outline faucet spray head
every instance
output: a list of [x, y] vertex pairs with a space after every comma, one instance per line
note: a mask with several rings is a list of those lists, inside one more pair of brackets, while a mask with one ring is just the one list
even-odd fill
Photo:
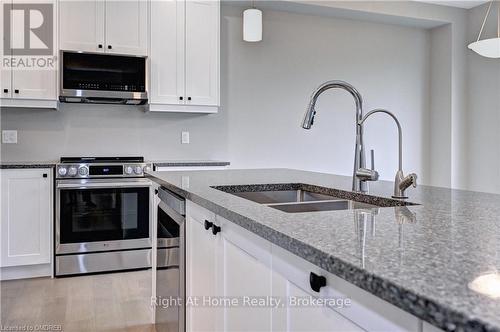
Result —
[[302, 128], [305, 129], [311, 129], [312, 126], [314, 122], [314, 118], [316, 114], [315, 107], [315, 103], [312, 99], [306, 110], [306, 111], [302, 124]]

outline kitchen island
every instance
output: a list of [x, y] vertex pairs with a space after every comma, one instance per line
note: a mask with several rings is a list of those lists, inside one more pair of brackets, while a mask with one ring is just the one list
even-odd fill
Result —
[[[429, 323], [444, 330], [455, 331], [500, 331], [500, 300], [474, 291], [469, 286], [476, 278], [496, 271], [500, 263], [500, 195], [423, 186], [408, 190], [409, 202], [417, 204], [400, 207], [382, 207], [362, 216], [355, 210], [288, 213], [212, 188], [216, 186], [234, 186], [264, 184], [304, 184], [350, 191], [352, 178], [341, 176], [285, 169], [262, 169], [258, 170], [238, 170], [175, 172], [151, 172], [148, 176], [160, 185], [270, 242]], [[370, 185], [369, 195], [390, 198], [393, 190], [393, 182], [379, 181]]]

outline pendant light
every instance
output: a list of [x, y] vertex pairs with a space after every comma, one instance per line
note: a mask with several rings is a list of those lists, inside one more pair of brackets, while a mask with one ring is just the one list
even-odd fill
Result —
[[468, 48], [474, 51], [480, 55], [485, 57], [492, 58], [500, 58], [500, 2], [498, 6], [497, 26], [497, 38], [492, 38], [480, 40], [483, 31], [488, 17], [493, 3], [495, 1], [491, 1], [489, 5], [487, 10], [486, 15], [482, 24], [477, 41], [472, 43], [468, 45]]
[[243, 40], [249, 42], [258, 42], [262, 40], [262, 10], [256, 9], [254, 3], [253, 4], [252, 8], [246, 9], [243, 13]]

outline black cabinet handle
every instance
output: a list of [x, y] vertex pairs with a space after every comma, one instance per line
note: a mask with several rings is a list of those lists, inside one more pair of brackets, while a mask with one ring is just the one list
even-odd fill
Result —
[[310, 285], [312, 290], [316, 292], [319, 292], [321, 287], [327, 286], [326, 285], [326, 279], [324, 276], [320, 276], [312, 272], [310, 274]]
[[4, 93], [8, 93], [9, 90], [7, 89], [3, 89], [3, 91]]
[[212, 232], [214, 236], [215, 235], [219, 232], [221, 231], [221, 227], [214, 224], [212, 228]]
[[48, 175], [45, 173], [43, 174], [43, 178], [47, 178]]
[[16, 89], [13, 91], [17, 94], [20, 92], [18, 91], [20, 90]]
[[102, 44], [98, 44], [98, 48], [102, 49], [103, 47], [103, 45]]
[[112, 49], [112, 46], [110, 45], [108, 45], [108, 49]]
[[182, 102], [183, 98], [182, 95], [181, 97], [180, 95], [179, 100], [181, 100]]
[[189, 102], [191, 100], [193, 99], [190, 97], [188, 97]]
[[205, 229], [207, 230], [214, 226], [213, 223], [207, 220], [205, 220], [204, 225]]

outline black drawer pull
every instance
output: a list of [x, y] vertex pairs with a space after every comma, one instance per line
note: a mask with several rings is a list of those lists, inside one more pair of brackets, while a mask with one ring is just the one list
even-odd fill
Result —
[[43, 178], [47, 178], [48, 175], [45, 173], [43, 174]]
[[98, 44], [98, 48], [102, 49], [103, 47], [103, 45], [102, 44]]
[[327, 286], [326, 285], [326, 279], [324, 276], [320, 276], [312, 272], [310, 274], [310, 285], [312, 290], [316, 292], [319, 292], [321, 287]]
[[214, 236], [215, 235], [219, 232], [221, 231], [221, 227], [214, 224], [212, 228], [212, 232]]
[[191, 101], [193, 99], [190, 97], [188, 97], [188, 100]]
[[112, 46], [110, 45], [108, 45], [108, 49], [112, 49]]
[[205, 220], [204, 224], [205, 230], [209, 230], [213, 225], [214, 227], [213, 223], [207, 220]]
[[3, 91], [4, 93], [8, 93], [9, 90], [7, 89], [3, 89]]
[[20, 90], [16, 89], [13, 91], [17, 94], [20, 92], [18, 91]]
[[182, 95], [181, 97], [180, 95], [179, 100], [181, 100], [182, 102], [183, 98]]

